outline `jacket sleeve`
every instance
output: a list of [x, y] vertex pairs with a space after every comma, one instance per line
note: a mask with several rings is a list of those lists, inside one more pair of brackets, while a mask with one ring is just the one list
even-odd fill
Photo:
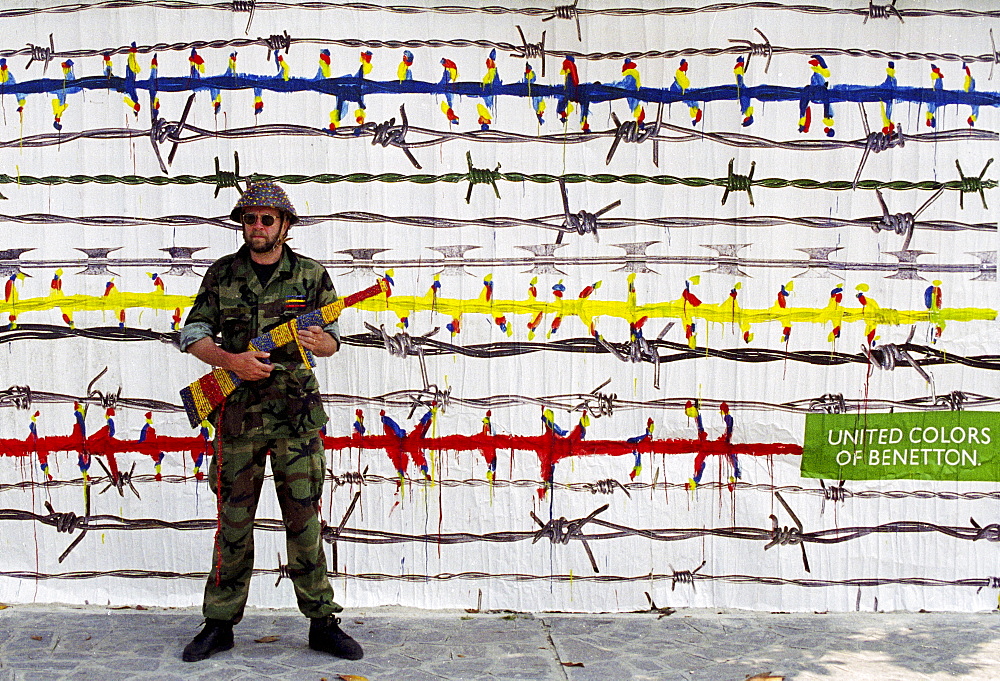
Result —
[[211, 267], [204, 277], [191, 309], [188, 314], [180, 334], [179, 342], [180, 350], [184, 353], [194, 343], [202, 338], [208, 337], [215, 338], [220, 328], [219, 316], [220, 312], [216, 267]]

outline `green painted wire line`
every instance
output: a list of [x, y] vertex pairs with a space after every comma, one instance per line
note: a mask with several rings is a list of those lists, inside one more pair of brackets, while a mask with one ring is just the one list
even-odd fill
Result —
[[[728, 178], [681, 177], [666, 175], [651, 176], [638, 174], [615, 175], [607, 174], [590, 175], [575, 173], [560, 175], [509, 172], [492, 174], [494, 179], [509, 182], [556, 183], [562, 180], [567, 183], [630, 184], [681, 185], [691, 187], [728, 187], [732, 181]], [[60, 185], [64, 184], [187, 185], [203, 184], [228, 186], [222, 177], [215, 175], [200, 176], [188, 175], [169, 176], [103, 175], [33, 176], [0, 174], [0, 185]], [[372, 182], [429, 184], [440, 183], [458, 183], [471, 181], [469, 173], [450, 173], [441, 175], [385, 173], [378, 174], [362, 173], [340, 174], [325, 173], [316, 175], [276, 175], [259, 174], [239, 179], [270, 180], [285, 184], [298, 184], [368, 183]], [[897, 191], [918, 190], [923, 191], [950, 190], [979, 191], [980, 184], [969, 185], [968, 180], [932, 181], [894, 181], [862, 180], [857, 183], [856, 188], [866, 190], [880, 189]], [[750, 186], [774, 189], [789, 188], [846, 191], [855, 187], [851, 181], [842, 180], [822, 181], [807, 179], [760, 178], [749, 181]], [[997, 180], [981, 180], [981, 189], [992, 189], [998, 186]]]

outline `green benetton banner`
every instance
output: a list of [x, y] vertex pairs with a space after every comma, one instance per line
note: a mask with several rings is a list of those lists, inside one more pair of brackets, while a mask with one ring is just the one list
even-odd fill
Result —
[[845, 480], [917, 479], [959, 481], [1000, 481], [1000, 412], [942, 411], [932, 412], [884, 414], [807, 414], [801, 469], [802, 477]]

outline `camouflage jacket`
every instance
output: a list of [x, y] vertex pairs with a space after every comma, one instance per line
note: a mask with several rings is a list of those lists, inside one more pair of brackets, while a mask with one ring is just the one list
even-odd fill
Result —
[[[336, 300], [337, 296], [328, 273], [320, 263], [295, 253], [285, 246], [277, 269], [263, 289], [250, 263], [249, 247], [243, 246], [238, 252], [219, 259], [207, 271], [181, 333], [180, 345], [183, 352], [199, 338], [221, 336], [220, 346], [228, 352], [239, 353], [247, 350], [250, 340], [299, 315], [315, 310]], [[322, 406], [318, 383], [311, 369], [305, 365], [294, 343], [271, 351], [270, 360], [274, 368], [269, 378], [242, 383], [211, 418], [224, 437], [256, 440], [307, 436], [324, 425], [328, 418]], [[323, 328], [339, 341], [338, 323], [334, 322]], [[217, 424], [219, 410], [224, 423]]]

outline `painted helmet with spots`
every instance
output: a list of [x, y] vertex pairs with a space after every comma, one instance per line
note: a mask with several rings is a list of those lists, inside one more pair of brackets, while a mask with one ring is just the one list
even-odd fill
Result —
[[231, 219], [236, 222], [241, 222], [243, 212], [245, 208], [254, 207], [261, 207], [272, 208], [283, 212], [291, 225], [298, 221], [297, 213], [284, 190], [274, 182], [267, 180], [262, 180], [251, 183], [235, 205], [230, 215]]

